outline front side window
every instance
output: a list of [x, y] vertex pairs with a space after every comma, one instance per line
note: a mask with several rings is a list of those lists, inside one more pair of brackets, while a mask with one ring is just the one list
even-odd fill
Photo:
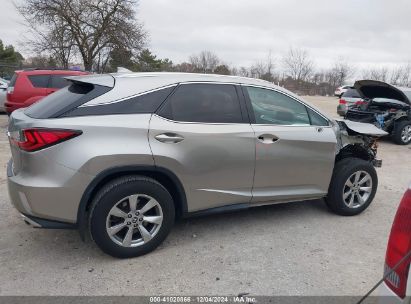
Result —
[[48, 86], [49, 79], [49, 75], [30, 75], [28, 77], [33, 87], [40, 88], [47, 88]]
[[188, 122], [217, 123], [242, 123], [242, 117], [239, 100], [234, 85], [222, 84], [184, 84], [179, 86], [174, 94], [167, 100], [165, 104], [158, 113], [161, 116], [175, 121]]
[[254, 87], [246, 87], [251, 103], [255, 118], [255, 123], [260, 124], [291, 125], [310, 125], [310, 120], [305, 106], [292, 98], [278, 92], [272, 90]]

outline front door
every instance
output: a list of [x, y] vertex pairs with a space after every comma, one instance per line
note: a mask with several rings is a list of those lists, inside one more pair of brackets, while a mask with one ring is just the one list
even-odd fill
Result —
[[298, 100], [279, 91], [259, 87], [243, 86], [244, 92], [253, 118], [252, 127], [255, 133], [256, 147], [256, 164], [252, 203], [300, 200], [324, 196], [327, 192], [333, 169], [336, 145], [336, 136], [328, 120]]

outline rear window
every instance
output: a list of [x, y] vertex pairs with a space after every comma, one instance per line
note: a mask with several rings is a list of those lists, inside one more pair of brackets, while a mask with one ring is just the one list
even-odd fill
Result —
[[29, 75], [28, 78], [33, 86], [37, 88], [47, 88], [48, 86], [49, 79], [49, 75]]
[[52, 88], [60, 89], [65, 87], [71, 84], [70, 83], [70, 82], [63, 77], [67, 77], [69, 75], [52, 75], [51, 78], [49, 87]]
[[17, 79], [18, 75], [16, 72], [12, 77], [9, 84], [9, 87], [14, 87]]
[[88, 101], [108, 92], [112, 88], [85, 83], [73, 83], [73, 84], [54, 93], [42, 99], [25, 110], [25, 114], [30, 117], [38, 119], [53, 118], [59, 117], [65, 113], [74, 109]]
[[342, 97], [355, 98], [361, 98], [361, 97], [357, 90], [353, 89], [348, 89], [342, 96]]

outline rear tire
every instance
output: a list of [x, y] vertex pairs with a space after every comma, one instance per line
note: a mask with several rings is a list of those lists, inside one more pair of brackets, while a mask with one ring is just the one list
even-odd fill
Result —
[[399, 145], [407, 145], [411, 143], [411, 121], [407, 120], [403, 121], [397, 122], [393, 131], [392, 137], [394, 142]]
[[345, 216], [351, 216], [359, 214], [368, 208], [374, 198], [378, 184], [378, 180], [375, 168], [373, 166], [370, 162], [356, 158], [345, 158], [336, 163], [326, 199], [326, 203], [330, 210], [337, 214]]
[[139, 176], [127, 176], [112, 181], [105, 185], [98, 193], [93, 200], [90, 218], [90, 230], [92, 238], [100, 248], [104, 252], [114, 257], [121, 258], [127, 258], [140, 256], [153, 251], [156, 247], [162, 243], [169, 233], [174, 223], [175, 214], [175, 210], [172, 198], [168, 191], [160, 184], [156, 181], [150, 178]]

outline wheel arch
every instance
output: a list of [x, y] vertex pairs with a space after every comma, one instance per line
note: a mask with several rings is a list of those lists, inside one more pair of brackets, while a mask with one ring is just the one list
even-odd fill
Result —
[[83, 240], [85, 239], [85, 232], [88, 225], [89, 210], [93, 198], [98, 191], [108, 182], [116, 178], [129, 175], [139, 175], [152, 178], [154, 179], [164, 186], [170, 193], [173, 198], [177, 217], [181, 217], [188, 212], [186, 197], [184, 188], [180, 180], [174, 173], [167, 169], [161, 167], [151, 166], [122, 166], [107, 169], [97, 175], [89, 185], [88, 185], [81, 198], [77, 214], [77, 227]]
[[360, 145], [352, 144], [346, 146], [342, 149], [339, 152], [336, 156], [336, 160], [335, 161], [337, 162], [343, 159], [350, 158], [357, 158], [362, 159], [368, 161], [372, 161], [374, 156], [370, 155], [370, 151], [364, 147]]

